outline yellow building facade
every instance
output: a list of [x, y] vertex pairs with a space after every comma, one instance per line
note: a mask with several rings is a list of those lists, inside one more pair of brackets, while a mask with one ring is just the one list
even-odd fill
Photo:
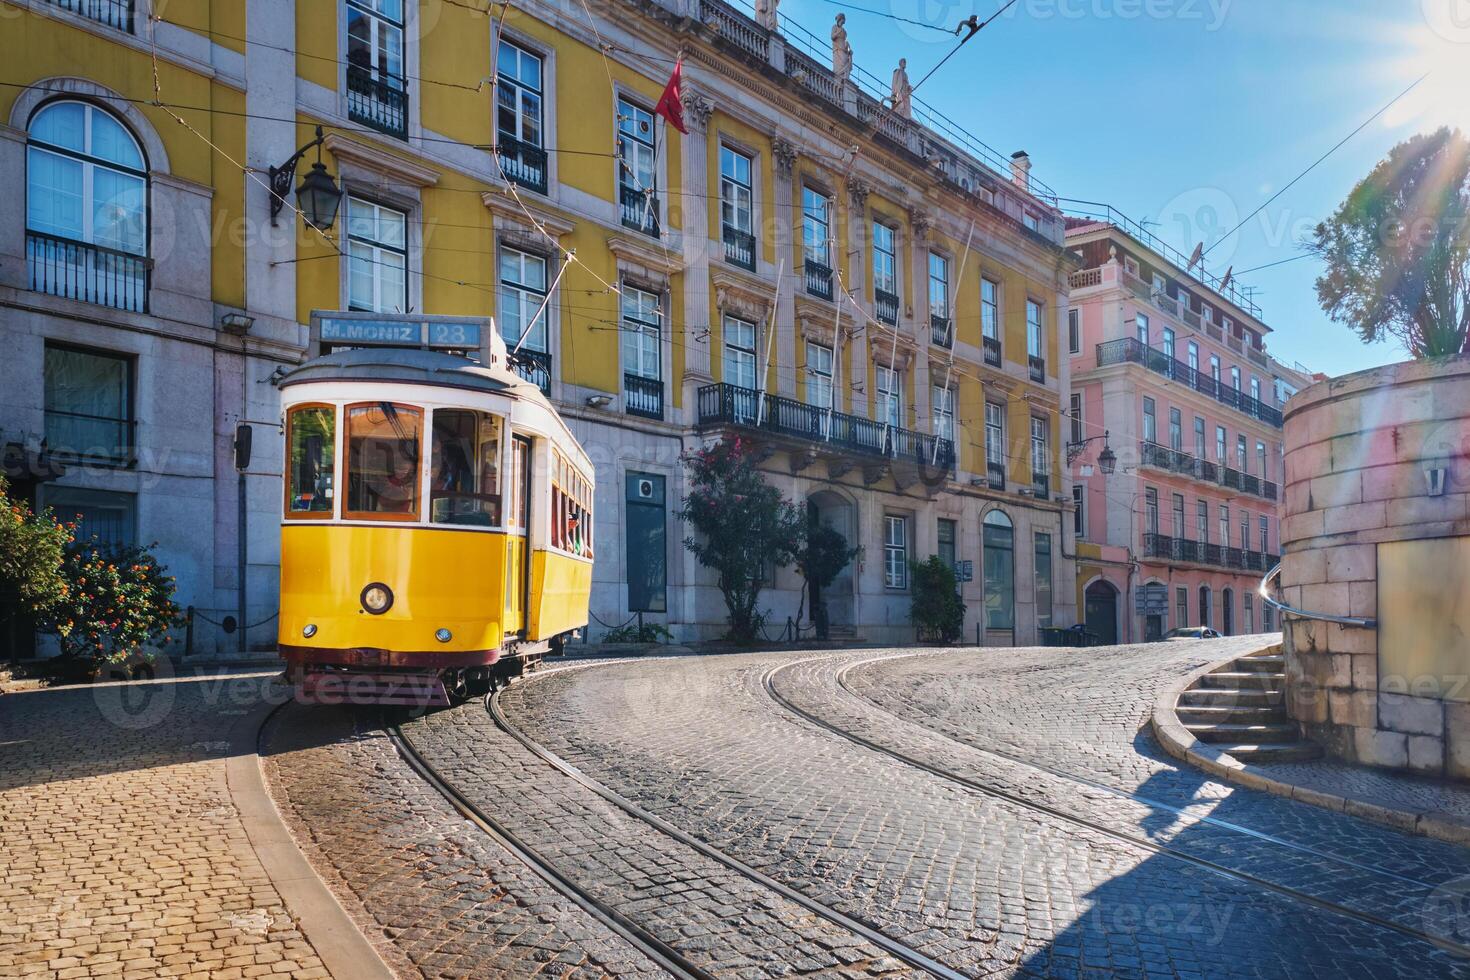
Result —
[[[0, 367], [0, 439], [41, 460], [9, 474], [39, 502], [81, 515], [86, 528], [118, 540], [155, 541], [199, 617], [199, 646], [236, 644], [225, 617], [253, 626], [274, 612], [280, 491], [278, 371], [309, 356], [313, 310], [493, 316], [521, 365], [555, 400], [598, 467], [598, 554], [592, 611], [605, 629], [641, 613], [692, 639], [720, 633], [724, 612], [709, 577], [682, 548], [680, 455], [703, 440], [730, 434], [755, 442], [776, 485], [864, 550], [818, 601], [824, 627], [874, 640], [908, 638], [909, 563], [938, 553], [966, 573], [967, 636], [993, 643], [1034, 643], [1038, 629], [1075, 623], [1071, 491], [1062, 457], [1068, 370], [1063, 338], [1070, 258], [1054, 196], [1032, 176], [1025, 154], [1004, 158], [919, 104], [877, 89], [860, 70], [832, 71], [826, 49], [794, 23], [766, 26], [723, 0], [587, 6], [356, 0], [107, 0], [85, 4], [3, 0], [0, 166], [17, 175], [0, 206], [0, 331], [11, 354]], [[320, 128], [325, 138], [295, 166], [295, 186], [319, 159], [343, 193], [335, 223], [323, 233], [303, 222], [294, 189], [273, 217], [271, 177]], [[776, 569], [764, 604], [774, 625], [804, 609], [795, 572]], [[653, 111], [682, 53], [684, 134]], [[254, 428], [253, 457], [237, 472], [233, 443], [239, 424]]]

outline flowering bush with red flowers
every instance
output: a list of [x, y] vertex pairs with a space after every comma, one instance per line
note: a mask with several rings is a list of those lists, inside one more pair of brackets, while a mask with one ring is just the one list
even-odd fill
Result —
[[168, 631], [182, 624], [182, 617], [174, 599], [175, 583], [153, 556], [151, 547], [109, 546], [94, 540], [67, 547], [60, 568], [69, 588], [66, 596], [45, 611], [42, 627], [57, 636], [63, 657], [89, 661], [96, 665], [123, 662], [137, 655], [151, 661], [158, 647], [169, 644]]
[[0, 622], [7, 613], [3, 606], [17, 608], [26, 613], [39, 612], [66, 597], [68, 585], [61, 571], [64, 551], [73, 538], [70, 530], [56, 521], [48, 510], [36, 515], [24, 503], [9, 496], [6, 481], [0, 476], [0, 601]]

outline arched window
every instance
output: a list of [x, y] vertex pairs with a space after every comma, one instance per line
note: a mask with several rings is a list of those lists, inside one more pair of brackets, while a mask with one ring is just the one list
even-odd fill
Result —
[[82, 101], [62, 100], [45, 104], [30, 120], [27, 153], [27, 253], [31, 288], [46, 293], [139, 312], [145, 310], [147, 290], [148, 188], [146, 163], [137, 141], [118, 119], [102, 108]]
[[1199, 613], [1199, 625], [1206, 627], [1212, 627], [1212, 608], [1211, 591], [1208, 585], [1201, 585], [1198, 591]]
[[1234, 611], [1233, 607], [1234, 594], [1232, 589], [1227, 587], [1222, 592], [1222, 628], [1221, 632], [1225, 635], [1234, 635]]
[[1005, 513], [999, 510], [992, 510], [984, 517], [982, 531], [986, 629], [1009, 630], [1014, 629], [1014, 534], [1012, 522]]

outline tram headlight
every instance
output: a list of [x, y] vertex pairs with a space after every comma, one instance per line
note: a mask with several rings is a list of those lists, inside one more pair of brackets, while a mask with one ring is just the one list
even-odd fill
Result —
[[314, 624], [308, 624], [303, 627], [302, 632], [303, 637], [309, 639], [315, 636], [317, 632], [317, 626]]
[[452, 634], [450, 630], [446, 628], [440, 628], [435, 631], [435, 639], [442, 643], [448, 643], [452, 638]]
[[374, 582], [368, 585], [362, 590], [360, 601], [365, 611], [376, 616], [386, 612], [392, 606], [394, 598], [391, 590], [386, 584]]

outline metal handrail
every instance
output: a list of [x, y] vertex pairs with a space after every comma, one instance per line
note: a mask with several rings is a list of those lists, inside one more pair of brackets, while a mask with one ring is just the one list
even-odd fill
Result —
[[1258, 592], [1264, 602], [1284, 615], [1292, 615], [1297, 617], [1333, 623], [1343, 626], [1370, 629], [1377, 629], [1376, 618], [1352, 617], [1305, 611], [1279, 601], [1270, 594], [1270, 583], [1281, 573], [1282, 563], [1277, 563], [1262, 579]]

